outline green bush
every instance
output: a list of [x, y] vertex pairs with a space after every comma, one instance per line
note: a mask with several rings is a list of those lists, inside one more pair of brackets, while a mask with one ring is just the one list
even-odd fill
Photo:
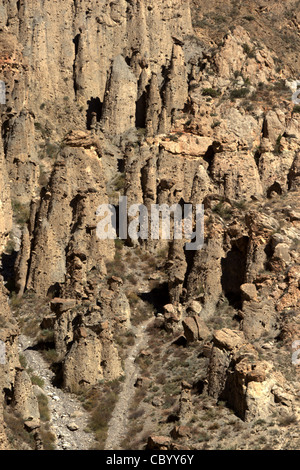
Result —
[[10, 233], [10, 235], [5, 247], [5, 253], [11, 255], [15, 250], [15, 243], [13, 235], [13, 233]]
[[43, 127], [39, 122], [35, 122], [34, 125], [35, 129], [42, 132], [43, 131]]
[[213, 129], [217, 127], [220, 126], [221, 122], [222, 121], [215, 121], [211, 126], [212, 130]]
[[280, 154], [280, 145], [282, 137], [281, 133], [277, 138], [276, 141], [274, 149], [275, 156], [276, 155]]
[[223, 205], [225, 204], [221, 201], [212, 209], [212, 210], [225, 220], [229, 220], [231, 218], [232, 212], [230, 208]]
[[296, 113], [300, 113], [300, 105], [295, 105], [292, 112], [293, 114]]
[[246, 55], [250, 58], [256, 58], [255, 51], [254, 49], [251, 49], [249, 45], [245, 43], [244, 43], [242, 47], [243, 47], [243, 50]]
[[119, 191], [124, 190], [126, 181], [124, 172], [115, 179], [113, 184], [116, 191]]
[[41, 421], [47, 422], [45, 421], [50, 421], [50, 412], [48, 403], [48, 399], [46, 395], [42, 394], [41, 394], [37, 396], [39, 409], [40, 417]]
[[23, 204], [18, 201], [14, 200], [13, 199], [12, 204], [13, 214], [16, 221], [19, 225], [23, 226], [28, 222], [30, 214], [30, 209], [29, 204]]
[[46, 154], [49, 158], [53, 158], [57, 157], [57, 155], [60, 149], [58, 148], [60, 147], [55, 144], [54, 144], [47, 142], [45, 147], [46, 153]]
[[31, 379], [31, 381], [33, 385], [37, 385], [41, 388], [45, 387], [44, 386], [44, 380], [38, 376], [34, 375], [30, 377]]
[[114, 380], [106, 384], [98, 389], [94, 388], [88, 391], [84, 399], [84, 408], [91, 413], [89, 423], [86, 432], [93, 432], [98, 443], [97, 448], [100, 450], [104, 448], [108, 429], [108, 424], [110, 420], [117, 401], [120, 388], [121, 380]]
[[202, 95], [205, 96], [209, 96], [214, 98], [220, 96], [221, 93], [220, 90], [218, 90], [211, 88], [206, 88], [202, 90]]
[[250, 92], [249, 88], [245, 87], [239, 89], [233, 90], [230, 92], [230, 96], [231, 100], [234, 100], [238, 98], [243, 98], [247, 96]]
[[47, 423], [42, 426], [41, 427], [40, 432], [44, 450], [55, 450], [55, 443], [56, 437], [54, 433], [50, 431], [48, 427], [49, 425], [49, 423]]
[[25, 356], [21, 354], [19, 356], [19, 360], [21, 367], [23, 367], [25, 370], [27, 367], [27, 361]]

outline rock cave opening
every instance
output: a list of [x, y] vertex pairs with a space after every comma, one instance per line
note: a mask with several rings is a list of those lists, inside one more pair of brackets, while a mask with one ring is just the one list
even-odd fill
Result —
[[91, 99], [87, 101], [88, 108], [87, 110], [86, 117], [86, 121], [87, 129], [90, 130], [94, 124], [95, 122], [93, 121], [100, 122], [101, 117], [102, 115], [102, 110], [103, 104], [100, 100], [99, 97], [93, 98], [95, 97], [91, 97]]
[[56, 283], [49, 287], [49, 288], [47, 292], [47, 297], [52, 298], [59, 297], [60, 295], [61, 288], [59, 283]]
[[268, 188], [267, 193], [267, 197], [270, 198], [272, 194], [273, 193], [277, 193], [278, 195], [282, 195], [282, 189], [281, 185], [277, 182], [275, 182]]
[[156, 313], [157, 313], [161, 312], [164, 306], [170, 303], [169, 289], [168, 284], [169, 283], [165, 282], [156, 286], [149, 292], [139, 294], [139, 296], [143, 301], [147, 302], [152, 305], [153, 305], [154, 308]]
[[63, 387], [63, 363], [61, 362], [56, 362], [51, 364], [51, 369], [54, 374], [54, 377], [53, 377], [51, 382], [54, 387], [62, 389]]
[[4, 280], [6, 288], [7, 288], [10, 293], [11, 291], [11, 293], [16, 291], [15, 272], [15, 265], [18, 253], [18, 252], [14, 251], [7, 253], [3, 253], [1, 259], [1, 264], [0, 273]]
[[221, 260], [222, 272], [221, 282], [223, 291], [230, 305], [237, 309], [240, 309], [242, 305], [242, 301], [240, 287], [245, 282], [245, 278], [247, 261], [247, 253], [249, 238], [245, 236], [233, 242], [232, 246], [225, 258]]
[[145, 91], [137, 101], [136, 104], [136, 111], [135, 124], [136, 128], [146, 128], [146, 110], [147, 94]]

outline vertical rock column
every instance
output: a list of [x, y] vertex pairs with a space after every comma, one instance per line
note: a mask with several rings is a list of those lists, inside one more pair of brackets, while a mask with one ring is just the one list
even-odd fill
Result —
[[130, 129], [135, 127], [137, 93], [137, 80], [133, 73], [126, 63], [125, 59], [120, 55], [114, 59], [112, 67], [111, 75], [104, 99], [102, 119], [101, 122], [103, 130], [108, 134], [113, 135], [121, 134]]

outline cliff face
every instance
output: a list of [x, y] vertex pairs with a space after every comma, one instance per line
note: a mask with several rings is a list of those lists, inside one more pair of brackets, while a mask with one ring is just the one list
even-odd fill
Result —
[[[112, 242], [101, 242], [96, 236], [96, 210], [99, 204], [107, 202], [106, 176], [99, 158], [102, 154], [101, 142], [83, 131], [96, 125], [109, 135], [118, 135], [136, 127], [136, 121], [145, 122], [144, 105], [147, 99], [147, 88], [152, 75], [158, 76], [160, 86], [164, 79], [162, 69], [170, 67], [174, 44], [174, 38], [192, 31], [189, 5], [185, 2], [106, 2], [97, 0], [85, 2], [72, 0], [65, 2], [0, 2], [0, 79], [5, 83], [6, 104], [1, 106], [2, 134], [0, 149], [0, 238], [1, 252], [11, 244], [17, 246], [18, 254], [14, 268], [16, 289], [20, 298], [28, 288], [40, 296], [50, 293], [79, 300], [87, 299], [95, 303], [97, 295], [90, 273], [95, 269], [101, 279], [106, 273], [105, 263], [113, 259], [114, 249]], [[115, 305], [116, 315], [128, 328], [130, 311], [127, 299], [110, 291], [107, 307], [85, 319], [88, 334], [83, 333], [83, 326], [77, 331], [68, 325], [67, 315], [77, 319], [79, 314], [58, 314], [56, 344], [58, 354], [65, 354], [66, 350], [60, 340], [66, 322], [65, 332], [76, 339], [64, 366], [64, 386], [75, 390], [81, 383], [95, 383], [102, 378], [113, 379], [121, 374], [118, 357], [107, 325], [103, 325], [103, 333], [98, 333], [97, 326], [110, 310], [110, 304]], [[14, 385], [17, 395], [12, 401], [18, 403], [24, 390], [29, 387], [27, 379], [20, 373], [15, 385], [17, 359], [17, 328], [5, 329], [3, 324], [1, 340], [10, 345], [6, 366], [12, 376], [3, 379], [0, 389], [6, 396]], [[8, 293], [2, 292], [1, 315], [10, 321], [9, 307], [5, 299]], [[117, 163], [103, 162], [109, 178], [115, 171]], [[82, 129], [81, 133], [76, 132], [63, 142], [65, 136], [71, 129]], [[8, 446], [3, 433], [2, 448]], [[15, 360], [10, 351], [13, 346]], [[14, 230], [12, 220], [14, 208]]]
[[152, 73], [159, 73], [159, 81], [163, 81], [162, 68], [169, 67], [174, 41], [171, 36], [179, 37], [192, 32], [189, 4], [185, 2], [130, 2], [119, 2], [86, 2], [66, 1], [63, 6], [60, 2], [5, 2], [1, 7], [0, 43], [2, 76], [5, 80], [7, 89], [7, 106], [3, 116], [3, 126], [7, 131], [4, 136], [10, 177], [19, 184], [13, 183], [14, 195], [23, 203], [36, 196], [40, 169], [39, 157], [45, 154], [51, 156], [67, 130], [78, 127], [90, 127], [93, 111], [107, 132], [117, 134], [134, 127], [136, 119], [143, 120], [144, 116], [136, 116], [137, 99], [144, 100], [149, 79]]
[[[21, 418], [31, 432], [39, 429], [37, 405], [27, 373], [19, 364], [17, 356], [18, 327], [11, 319], [10, 307], [26, 335], [32, 322], [34, 348], [56, 350], [52, 365], [58, 385], [71, 392], [88, 393], [100, 384], [117, 380], [123, 375], [124, 339], [134, 337], [134, 323], [145, 319], [150, 310], [155, 315], [152, 369], [146, 370], [138, 384], [159, 380], [160, 399], [155, 401], [158, 422], [161, 405], [170, 401], [164, 381], [156, 376], [159, 366], [170, 380], [172, 353], [164, 343], [165, 333], [175, 340], [195, 362], [176, 375], [192, 382], [182, 385], [180, 397], [171, 400], [179, 409], [177, 418], [191, 426], [193, 412], [200, 421], [203, 413], [192, 398], [202, 394], [213, 401], [225, 401], [241, 420], [252, 423], [286, 409], [298, 417], [295, 395], [297, 375], [287, 383], [277, 368], [278, 355], [267, 353], [280, 338], [285, 356], [298, 332], [299, 284], [299, 157], [300, 127], [299, 109], [290, 102], [296, 79], [288, 61], [281, 64], [273, 50], [257, 40], [243, 22], [233, 20], [220, 39], [216, 30], [208, 38], [210, 10], [220, 2], [190, 2], [181, 0], [89, 1], [0, 1], [0, 78], [6, 85], [6, 104], [1, 104], [0, 169], [0, 251], [2, 255], [2, 273], [11, 295], [2, 288], [0, 310], [0, 339], [8, 345], [8, 357], [0, 387], [4, 406], [20, 415], [22, 395], [27, 405]], [[186, 253], [183, 241], [146, 240], [119, 242], [98, 239], [96, 232], [98, 205], [108, 203], [118, 205], [118, 197], [125, 194], [129, 204], [144, 204], [149, 210], [152, 204], [203, 204], [205, 209], [205, 244], [202, 250]], [[173, 446], [168, 438], [152, 436], [149, 446]], [[0, 428], [1, 447], [7, 447], [4, 428]], [[192, 448], [199, 445], [192, 439], [184, 443]], [[51, 341], [41, 341], [43, 334], [50, 334]], [[235, 2], [222, 2], [224, 11]], [[170, 433], [167, 419], [162, 432]], [[176, 440], [182, 429], [171, 433]], [[145, 412], [152, 415], [151, 403]]]

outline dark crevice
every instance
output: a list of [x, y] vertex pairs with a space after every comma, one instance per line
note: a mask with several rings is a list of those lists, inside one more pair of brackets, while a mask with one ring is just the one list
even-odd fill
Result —
[[125, 171], [125, 160], [123, 159], [118, 159], [117, 162], [118, 167], [118, 171], [121, 173], [124, 173]]
[[14, 388], [12, 385], [11, 389], [9, 388], [4, 387], [3, 391], [4, 395], [4, 401], [6, 405], [10, 405], [13, 399], [14, 395]]
[[215, 150], [213, 145], [212, 145], [210, 146], [209, 146], [203, 158], [208, 164], [207, 172], [210, 177], [211, 175], [211, 170], [215, 154]]
[[235, 308], [240, 309], [242, 306], [242, 301], [240, 287], [244, 283], [247, 263], [247, 251], [249, 238], [245, 236], [238, 240], [234, 240], [231, 250], [227, 254], [226, 258], [223, 258], [221, 262], [222, 272], [221, 282], [224, 293], [230, 304]]
[[281, 185], [277, 182], [273, 182], [275, 183], [269, 187], [267, 191], [267, 197], [270, 198], [272, 193], [277, 193], [278, 195], [282, 195], [282, 189]]
[[87, 111], [86, 120], [87, 129], [90, 130], [92, 125], [94, 124], [94, 121], [99, 122], [102, 116], [102, 112], [103, 104], [100, 100], [99, 97], [93, 98], [95, 97], [91, 97], [89, 101], [87, 103], [88, 107]]
[[77, 83], [76, 68], [76, 63], [77, 57], [79, 50], [80, 36], [82, 35], [78, 34], [77, 34], [73, 40], [73, 41], [75, 48], [75, 55], [73, 65], [73, 84], [75, 95], [75, 97], [79, 88]]
[[180, 419], [178, 415], [176, 414], [172, 414], [174, 413], [170, 414], [167, 418], [166, 422], [169, 423], [174, 423], [179, 421]]
[[183, 348], [187, 347], [187, 341], [185, 337], [183, 336], [178, 336], [180, 337], [176, 339], [172, 344], [178, 347], [185, 347]]
[[0, 273], [3, 277], [5, 284], [5, 285], [9, 292], [15, 292], [16, 288], [15, 281], [15, 271], [14, 271], [16, 259], [17, 259], [18, 252], [14, 251], [10, 254], [3, 253], [1, 259], [1, 263], [2, 265]]
[[8, 119], [2, 123], [1, 133], [3, 142], [3, 149], [5, 157], [6, 157], [7, 153], [7, 149], [8, 141], [7, 137], [10, 132], [11, 127], [10, 126], [10, 122]]
[[59, 283], [58, 282], [49, 287], [49, 288], [47, 292], [47, 297], [52, 298], [60, 297], [60, 292], [61, 288]]
[[184, 250], [185, 257], [186, 259], [187, 267], [185, 275], [185, 278], [183, 286], [184, 289], [187, 289], [188, 284], [188, 280], [191, 273], [193, 271], [195, 256], [197, 252], [198, 251], [192, 250]]
[[72, 221], [74, 222], [71, 230], [71, 234], [74, 234], [77, 230], [82, 224], [82, 217], [77, 215], [80, 214], [80, 210], [78, 210], [80, 203], [84, 198], [81, 194], [77, 194], [72, 200], [70, 203], [70, 207], [72, 208]]
[[51, 369], [54, 374], [54, 376], [51, 382], [54, 387], [59, 388], [63, 388], [63, 363], [61, 362], [56, 362], [51, 365]]
[[151, 292], [139, 294], [139, 296], [143, 301], [147, 302], [153, 306], [157, 314], [158, 313], [159, 313], [165, 305], [170, 303], [170, 299], [169, 292], [168, 283], [164, 283], [156, 287], [150, 291]]
[[146, 112], [147, 98], [147, 94], [145, 91], [136, 103], [136, 115], [135, 124], [136, 128], [145, 128], [146, 126]]
[[257, 166], [258, 168], [259, 166], [259, 161], [261, 156], [261, 152], [258, 150], [257, 150], [254, 155], [254, 159]]
[[34, 345], [27, 348], [27, 350], [40, 351], [44, 351], [51, 350], [55, 349], [55, 345], [54, 341], [39, 341], [38, 343]]

